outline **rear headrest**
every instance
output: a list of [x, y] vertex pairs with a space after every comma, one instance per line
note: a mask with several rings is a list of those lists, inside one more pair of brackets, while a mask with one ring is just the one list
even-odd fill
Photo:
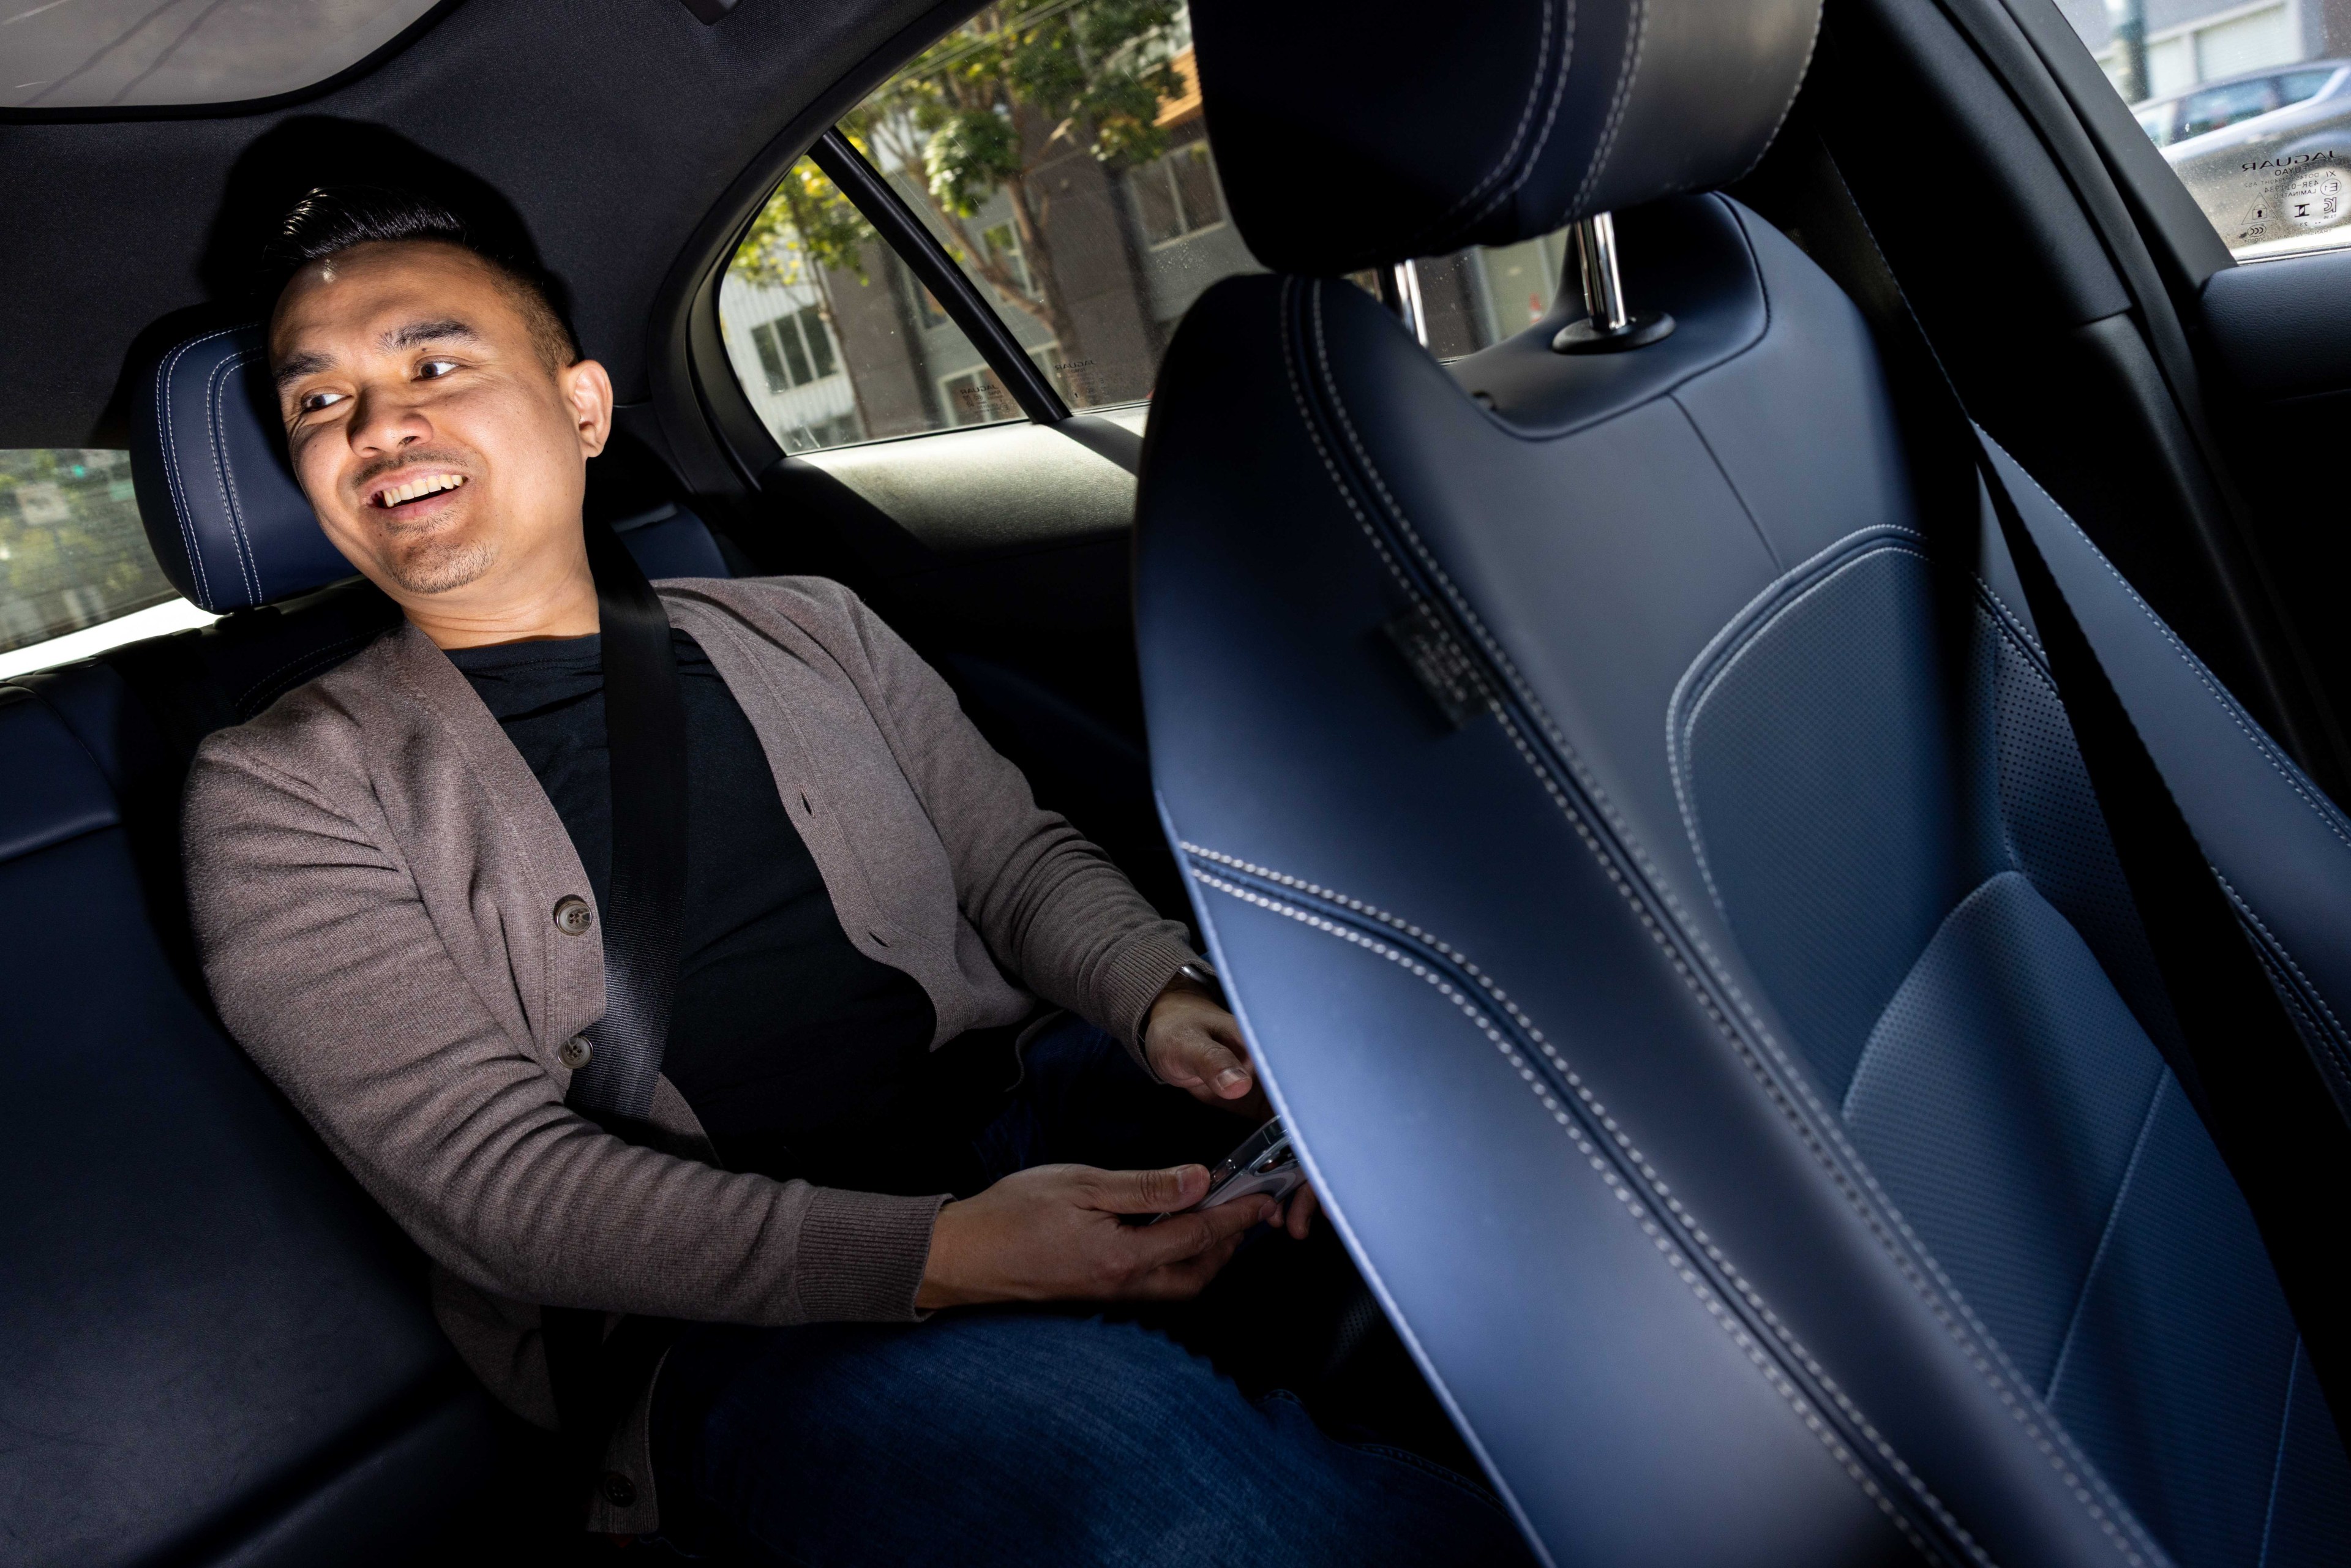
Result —
[[131, 437], [137, 499], [152, 548], [166, 577], [183, 595], [205, 610], [222, 613], [285, 599], [354, 575], [354, 570], [326, 538], [289, 469], [267, 367], [262, 327], [253, 325], [212, 331], [167, 346], [135, 380]]
[[1801, 82], [1817, 26], [1821, 0], [1500, 0], [1436, 5], [1395, 0], [1193, 0], [1191, 12], [1205, 115], [1233, 218], [1256, 257], [1275, 271], [1321, 275], [1535, 236], [1578, 218], [1733, 182], [1766, 151]]

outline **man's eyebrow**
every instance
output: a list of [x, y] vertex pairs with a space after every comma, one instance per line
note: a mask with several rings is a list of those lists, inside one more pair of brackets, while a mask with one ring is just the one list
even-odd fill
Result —
[[469, 324], [455, 319], [411, 322], [385, 332], [379, 340], [380, 345], [387, 350], [413, 348], [426, 343], [454, 340], [478, 342], [481, 337]]
[[280, 390], [299, 378], [326, 370], [331, 366], [331, 358], [324, 353], [311, 351], [294, 355], [283, 362], [275, 371], [274, 383]]

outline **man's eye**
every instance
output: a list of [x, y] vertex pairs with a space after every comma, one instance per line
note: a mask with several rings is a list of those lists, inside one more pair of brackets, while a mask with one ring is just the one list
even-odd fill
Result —
[[417, 372], [419, 379], [438, 379], [453, 372], [457, 367], [457, 361], [446, 358], [433, 358], [420, 362]]
[[319, 412], [344, 400], [347, 395], [339, 392], [319, 391], [304, 394], [300, 399], [298, 405], [300, 412], [307, 413]]

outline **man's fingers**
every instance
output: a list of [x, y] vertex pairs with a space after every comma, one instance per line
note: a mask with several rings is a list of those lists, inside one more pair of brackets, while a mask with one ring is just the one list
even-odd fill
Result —
[[1093, 1207], [1107, 1212], [1123, 1214], [1162, 1214], [1182, 1209], [1206, 1197], [1208, 1177], [1205, 1167], [1196, 1164], [1161, 1169], [1099, 1172], [1096, 1178]]
[[1131, 1232], [1143, 1253], [1144, 1267], [1155, 1268], [1200, 1255], [1229, 1238], [1235, 1238], [1272, 1215], [1273, 1200], [1259, 1195], [1196, 1213], [1176, 1215], [1155, 1225]]
[[1156, 1269], [1143, 1280], [1134, 1294], [1141, 1299], [1162, 1301], [1183, 1301], [1197, 1295], [1232, 1259], [1245, 1238], [1237, 1233], [1200, 1255]]
[[1219, 1097], [1232, 1100], [1248, 1094], [1253, 1086], [1253, 1076], [1244, 1057], [1211, 1037], [1197, 1054], [1197, 1063], [1202, 1078]]
[[1319, 1209], [1319, 1199], [1312, 1186], [1305, 1186], [1299, 1188], [1290, 1200], [1287, 1212], [1283, 1217], [1285, 1229], [1293, 1239], [1303, 1240], [1309, 1233], [1312, 1219]]

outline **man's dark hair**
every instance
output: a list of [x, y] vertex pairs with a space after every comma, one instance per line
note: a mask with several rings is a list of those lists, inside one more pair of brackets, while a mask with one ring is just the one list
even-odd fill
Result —
[[509, 288], [528, 324], [535, 346], [552, 370], [573, 364], [581, 357], [577, 341], [557, 305], [554, 287], [539, 268], [484, 244], [455, 211], [409, 192], [370, 186], [315, 187], [287, 212], [277, 234], [265, 248], [265, 288], [272, 309], [292, 278], [305, 267], [369, 243], [433, 242], [462, 248], [489, 267]]

